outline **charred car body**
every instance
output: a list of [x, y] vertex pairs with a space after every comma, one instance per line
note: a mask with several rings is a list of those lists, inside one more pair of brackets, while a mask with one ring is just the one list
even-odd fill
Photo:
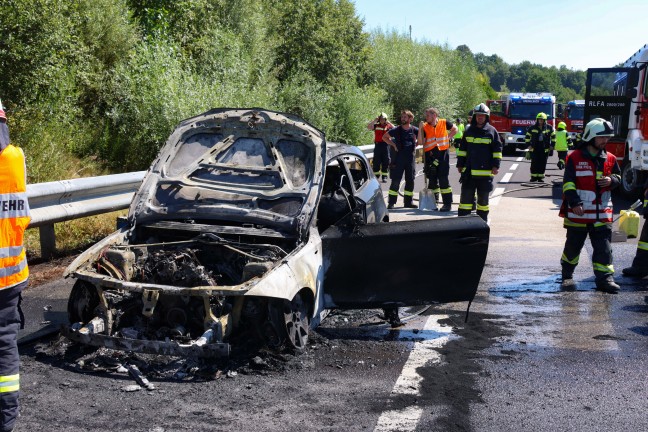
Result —
[[[324, 134], [296, 116], [260, 109], [215, 109], [180, 123], [149, 170], [131, 204], [126, 225], [79, 256], [65, 272], [77, 279], [68, 301], [70, 324], [62, 329], [65, 337], [87, 344], [125, 350], [173, 355], [228, 356], [231, 341], [254, 334], [273, 347], [287, 346], [297, 350], [304, 349], [310, 332], [332, 308], [360, 308], [473, 300], [487, 253], [489, 228], [478, 216], [397, 223], [390, 223], [381, 190], [363, 154], [356, 147], [326, 143]], [[434, 262], [444, 262], [443, 268], [434, 268]]]

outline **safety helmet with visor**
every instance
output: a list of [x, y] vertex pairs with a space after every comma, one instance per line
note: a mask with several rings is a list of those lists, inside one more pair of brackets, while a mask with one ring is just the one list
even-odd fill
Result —
[[557, 128], [558, 130], [562, 130], [566, 129], [566, 123], [561, 121], [561, 122], [558, 123]]
[[586, 142], [590, 141], [596, 137], [610, 137], [614, 136], [614, 128], [610, 122], [602, 118], [595, 118], [586, 124], [582, 137], [582, 140]]
[[478, 114], [482, 114], [486, 115], [486, 122], [489, 122], [490, 118], [490, 110], [486, 104], [482, 103], [481, 103], [473, 108], [472, 119], [474, 120], [476, 115]]
[[536, 117], [537, 120], [541, 119], [543, 120], [547, 120], [547, 115], [543, 112], [539, 112]]

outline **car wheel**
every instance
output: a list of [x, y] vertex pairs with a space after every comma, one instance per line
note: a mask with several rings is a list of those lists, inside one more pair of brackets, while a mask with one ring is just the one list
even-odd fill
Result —
[[289, 348], [299, 351], [305, 350], [308, 340], [310, 321], [309, 306], [298, 293], [291, 302], [284, 301], [283, 306], [284, 327], [287, 344]]
[[631, 164], [626, 155], [623, 161], [622, 167], [620, 191], [623, 196], [628, 199], [633, 200], [637, 199], [641, 194], [639, 174], [637, 170], [632, 169]]
[[93, 285], [83, 280], [77, 280], [70, 293], [68, 304], [68, 317], [70, 323], [74, 323], [81, 322], [85, 324], [95, 317], [96, 315], [95, 311], [100, 302], [99, 294]]

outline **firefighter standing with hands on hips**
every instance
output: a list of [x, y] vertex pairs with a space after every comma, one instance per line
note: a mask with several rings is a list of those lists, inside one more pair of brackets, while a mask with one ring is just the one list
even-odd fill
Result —
[[411, 111], [405, 110], [401, 112], [401, 125], [388, 131], [383, 136], [383, 141], [389, 145], [394, 149], [394, 161], [392, 161], [391, 182], [388, 194], [388, 208], [393, 209], [397, 201], [399, 188], [401, 179], [405, 174], [404, 199], [404, 208], [418, 208], [413, 204], [415, 169], [415, 161], [414, 154], [417, 143], [417, 138], [419, 131], [417, 127], [410, 125], [414, 117]]
[[613, 211], [611, 197], [611, 190], [620, 184], [620, 170], [615, 156], [605, 151], [606, 142], [615, 134], [611, 123], [601, 118], [595, 118], [585, 125], [580, 146], [569, 154], [566, 161], [563, 184], [563, 201], [559, 215], [564, 218], [564, 226], [567, 230], [565, 245], [561, 259], [562, 275], [562, 288], [566, 290], [574, 289], [573, 273], [578, 263], [581, 251], [588, 234], [593, 248], [592, 261], [597, 290], [615, 294], [620, 288], [613, 279], [614, 269], [612, 263], [611, 236], [611, 226], [613, 222]]
[[382, 175], [382, 182], [386, 184], [390, 161], [389, 147], [383, 140], [383, 136], [386, 132], [394, 127], [388, 120], [387, 114], [383, 112], [375, 119], [370, 122], [367, 126], [368, 130], [374, 131], [374, 142], [375, 144], [373, 156], [373, 170], [375, 175], [379, 180]]
[[558, 125], [555, 134], [555, 150], [557, 151], [559, 160], [557, 164], [558, 169], [562, 170], [565, 166], [565, 163], [568, 151], [572, 146], [572, 140], [569, 136], [566, 130], [566, 124], [561, 121]]
[[469, 215], [473, 208], [475, 193], [477, 193], [476, 212], [484, 221], [488, 222], [489, 204], [489, 194], [493, 188], [493, 177], [498, 173], [502, 156], [502, 144], [497, 130], [489, 123], [490, 117], [490, 109], [482, 102], [474, 108], [470, 125], [465, 131], [457, 152], [457, 168], [461, 176], [461, 192], [458, 216]]
[[547, 115], [541, 112], [536, 115], [536, 123], [528, 128], [525, 137], [525, 141], [529, 146], [529, 150], [531, 153], [531, 165], [530, 169], [531, 173], [531, 182], [544, 182], [546, 165], [550, 150], [555, 146], [555, 134], [552, 126], [546, 123]]
[[418, 142], [423, 143], [424, 155], [424, 171], [428, 179], [428, 188], [434, 191], [436, 201], [438, 202], [440, 191], [442, 198], [444, 204], [439, 211], [446, 212], [451, 210], [452, 198], [452, 189], [449, 182], [449, 171], [450, 167], [448, 151], [450, 140], [454, 137], [457, 132], [457, 126], [445, 119], [439, 119], [439, 111], [435, 108], [431, 107], [425, 110], [425, 115], [426, 121], [419, 124], [419, 129]]
[[18, 403], [19, 389], [19, 356], [17, 344], [17, 333], [22, 324], [22, 313], [20, 309], [20, 295], [23, 288], [27, 286], [28, 272], [26, 253], [23, 243], [23, 234], [30, 221], [30, 213], [26, 193], [26, 178], [25, 159], [22, 150], [10, 144], [6, 115], [0, 101], [0, 203], [0, 275], [0, 432], [12, 431], [20, 408]]

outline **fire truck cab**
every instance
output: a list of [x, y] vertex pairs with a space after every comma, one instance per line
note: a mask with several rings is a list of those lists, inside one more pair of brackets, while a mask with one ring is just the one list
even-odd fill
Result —
[[616, 134], [607, 144], [606, 150], [617, 156], [622, 172], [621, 193], [630, 199], [634, 199], [641, 195], [648, 170], [648, 43], [626, 61], [621, 68], [595, 68], [587, 70], [584, 116], [584, 121], [587, 122], [594, 118], [601, 117], [612, 122]]
[[527, 128], [535, 123], [537, 114], [543, 111], [547, 116], [547, 120], [551, 125], [555, 127], [556, 101], [555, 96], [549, 93], [511, 93], [506, 95], [500, 100], [489, 100], [485, 102], [491, 111], [490, 122], [498, 131], [502, 140], [505, 152], [513, 153], [517, 149], [525, 149], [529, 146], [525, 143], [525, 136]]
[[585, 100], [572, 100], [563, 105], [558, 103], [557, 108], [557, 117], [556, 121], [558, 122], [563, 121], [566, 125], [566, 129], [570, 137], [573, 139], [579, 134], [583, 133], [583, 124]]

